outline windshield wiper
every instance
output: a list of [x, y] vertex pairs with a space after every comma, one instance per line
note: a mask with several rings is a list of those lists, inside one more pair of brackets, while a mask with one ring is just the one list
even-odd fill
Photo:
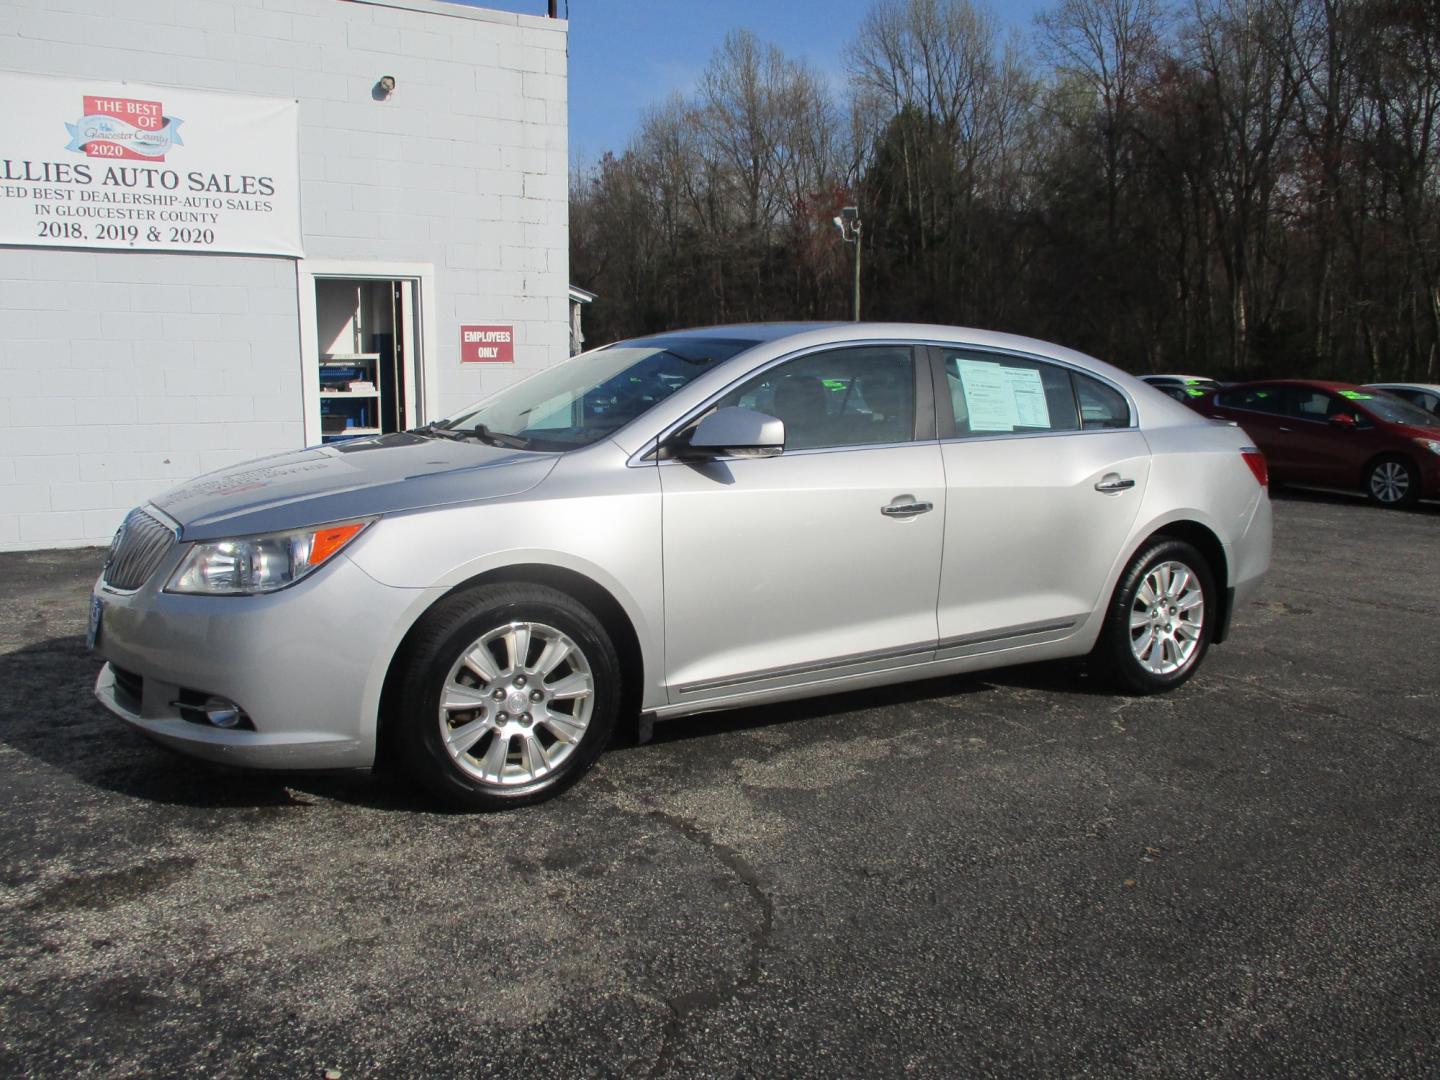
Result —
[[413, 434], [438, 437], [456, 441], [470, 439], [474, 439], [490, 445], [518, 449], [528, 449], [532, 441], [522, 436], [493, 431], [484, 424], [480, 423], [467, 428], [454, 428], [440, 425], [448, 424], [447, 420], [439, 420], [411, 430]]
[[452, 429], [440, 426], [448, 422], [445, 420], [437, 420], [413, 429], [411, 433], [417, 435], [439, 437], [454, 440], [459, 440], [465, 438], [465, 433]]
[[490, 445], [518, 449], [527, 449], [529, 445], [529, 440], [521, 436], [493, 431], [481, 422], [469, 428], [463, 430], [459, 433], [464, 437], [471, 437]]

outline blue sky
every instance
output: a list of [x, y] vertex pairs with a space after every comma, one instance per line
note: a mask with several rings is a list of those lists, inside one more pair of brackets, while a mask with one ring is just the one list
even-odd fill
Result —
[[[761, 40], [777, 45], [790, 56], [805, 58], [813, 67], [839, 83], [844, 77], [842, 57], [845, 44], [871, 5], [871, 0], [559, 0], [560, 14], [570, 16], [570, 146], [575, 163], [593, 160], [606, 150], [622, 151], [645, 109], [666, 99], [673, 92], [689, 93], [717, 47], [731, 29], [750, 28]], [[1047, 6], [1046, 0], [996, 0], [988, 5], [1002, 21], [1028, 34], [1035, 13]], [[479, 6], [544, 15], [547, 0], [472, 0]]]

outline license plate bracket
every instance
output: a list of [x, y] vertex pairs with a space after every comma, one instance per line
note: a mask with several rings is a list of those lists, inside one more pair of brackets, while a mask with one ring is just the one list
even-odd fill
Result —
[[86, 645], [89, 650], [96, 650], [99, 644], [103, 618], [104, 602], [100, 596], [91, 596], [86, 635]]

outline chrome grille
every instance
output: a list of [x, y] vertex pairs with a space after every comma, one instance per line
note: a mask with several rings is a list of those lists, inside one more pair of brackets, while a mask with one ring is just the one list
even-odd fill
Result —
[[151, 576], [177, 540], [176, 531], [138, 507], [128, 515], [112, 543], [102, 576], [105, 584], [115, 589], [129, 591], [139, 589]]

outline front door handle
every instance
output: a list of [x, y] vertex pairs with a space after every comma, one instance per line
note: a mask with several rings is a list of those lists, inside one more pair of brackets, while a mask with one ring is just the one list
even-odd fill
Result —
[[889, 504], [881, 507], [881, 513], [886, 516], [897, 518], [909, 518], [931, 511], [934, 504], [928, 501], [917, 501], [913, 495], [906, 494], [898, 496]]
[[1280, 426], [1276, 429], [1280, 432], [1285, 433], [1293, 433], [1293, 429], [1289, 427], [1284, 426]]
[[1094, 485], [1095, 490], [1104, 493], [1117, 493], [1135, 487], [1136, 481], [1132, 479], [1125, 479], [1116, 474], [1109, 474]]

